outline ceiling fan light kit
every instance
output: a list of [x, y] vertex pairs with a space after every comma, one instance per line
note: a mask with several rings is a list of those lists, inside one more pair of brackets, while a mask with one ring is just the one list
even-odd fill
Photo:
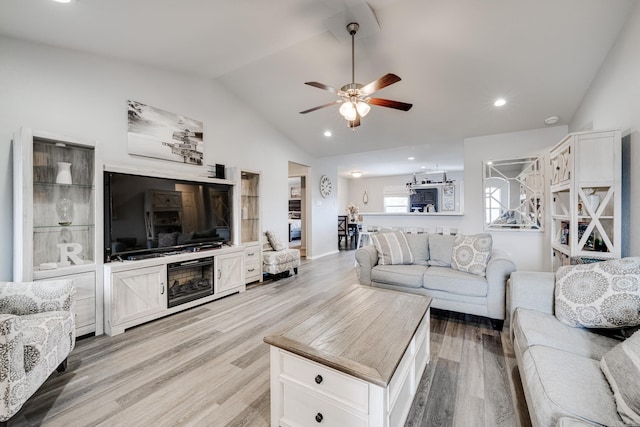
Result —
[[369, 95], [401, 80], [397, 75], [390, 73], [366, 85], [355, 82], [355, 36], [359, 28], [359, 23], [352, 22], [347, 25], [346, 28], [351, 37], [352, 51], [352, 82], [343, 86], [338, 90], [330, 86], [317, 82], [306, 82], [305, 84], [322, 89], [337, 95], [339, 99], [333, 102], [302, 111], [299, 113], [304, 114], [337, 104], [341, 104], [339, 108], [339, 112], [347, 122], [347, 126], [353, 129], [360, 125], [360, 119], [368, 114], [371, 109], [371, 105], [374, 105], [406, 111], [412, 108], [412, 104], [379, 98], [371, 98]]

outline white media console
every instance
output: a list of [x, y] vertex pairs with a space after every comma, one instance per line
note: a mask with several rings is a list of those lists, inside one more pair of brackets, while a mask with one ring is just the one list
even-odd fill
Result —
[[[104, 265], [104, 321], [105, 333], [111, 336], [121, 334], [128, 328], [162, 317], [238, 292], [246, 291], [244, 276], [244, 246], [224, 246], [217, 249], [212, 249], [195, 252], [186, 252], [133, 261], [110, 262]], [[175, 288], [180, 280], [180, 269], [187, 271], [190, 265], [210, 276], [212, 289], [209, 294], [170, 307], [170, 297], [180, 298]], [[176, 279], [169, 283], [167, 274], [172, 265], [176, 265]], [[210, 268], [199, 262], [206, 258], [213, 258]], [[188, 284], [181, 284], [181, 286], [196, 287], [198, 280], [190, 280]]]

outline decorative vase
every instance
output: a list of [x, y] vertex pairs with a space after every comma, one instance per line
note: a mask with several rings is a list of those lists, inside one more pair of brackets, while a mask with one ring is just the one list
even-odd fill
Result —
[[70, 169], [72, 164], [67, 162], [57, 162], [58, 170], [56, 178], [56, 184], [65, 184], [69, 185], [72, 184], [72, 180], [71, 173]]
[[68, 198], [64, 197], [57, 201], [56, 206], [56, 211], [58, 215], [58, 223], [63, 226], [67, 226], [71, 224], [73, 220], [73, 213], [74, 205], [72, 200]]

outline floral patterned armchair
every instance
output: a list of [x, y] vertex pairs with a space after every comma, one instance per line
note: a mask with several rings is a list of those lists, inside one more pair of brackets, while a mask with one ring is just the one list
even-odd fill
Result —
[[40, 387], [55, 369], [61, 372], [66, 368], [67, 357], [75, 345], [75, 289], [68, 280], [17, 283], [15, 282], [0, 282], [0, 425], [4, 425]]
[[283, 276], [288, 276], [292, 269], [296, 275], [300, 264], [300, 250], [289, 248], [271, 231], [266, 231], [263, 235], [263, 272], [273, 276], [276, 279]]

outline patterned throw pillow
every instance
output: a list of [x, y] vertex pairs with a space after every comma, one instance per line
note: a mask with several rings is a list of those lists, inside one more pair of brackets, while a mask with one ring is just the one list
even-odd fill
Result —
[[269, 242], [275, 251], [280, 251], [285, 249], [286, 247], [273, 231], [266, 231], [266, 234]]
[[492, 236], [487, 233], [468, 236], [458, 234], [454, 242], [451, 263], [451, 268], [457, 270], [481, 276], [485, 276], [488, 262], [491, 256], [492, 248]]
[[564, 324], [575, 327], [598, 328], [616, 328], [636, 326], [640, 324], [640, 258], [632, 257], [596, 263], [561, 267], [556, 271], [555, 304], [555, 316]]
[[174, 246], [178, 243], [177, 242], [179, 232], [174, 232], [170, 233], [158, 233], [158, 247], [167, 247]]
[[371, 236], [374, 245], [378, 253], [378, 265], [413, 264], [414, 258], [404, 234], [401, 232], [392, 232], [388, 233], [375, 234]]
[[610, 385], [613, 390], [618, 412], [626, 425], [640, 425], [640, 375], [640, 332], [637, 332], [626, 340], [616, 346], [604, 355], [600, 362], [601, 369]]

